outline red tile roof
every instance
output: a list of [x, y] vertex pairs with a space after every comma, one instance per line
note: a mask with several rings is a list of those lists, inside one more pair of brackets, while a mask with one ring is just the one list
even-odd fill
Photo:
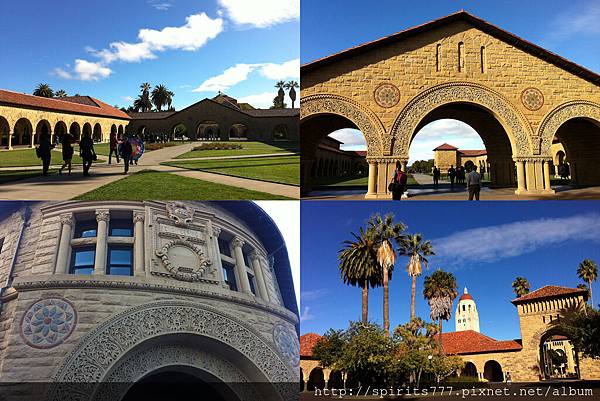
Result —
[[514, 46], [519, 49], [539, 58], [597, 85], [600, 85], [600, 75], [530, 42], [492, 24], [463, 10], [457, 12], [423, 24], [393, 34], [322, 58], [305, 64], [301, 66], [301, 74], [307, 73], [312, 70], [335, 62], [340, 60], [370, 51], [385, 45], [391, 44], [446, 25], [456, 21], [465, 21], [487, 33]]
[[522, 349], [521, 340], [515, 340], [499, 341], [472, 330], [466, 330], [468, 331], [448, 332], [442, 334], [442, 345], [445, 354], [455, 355], [481, 353], [492, 352], [517, 351]]
[[515, 299], [511, 301], [513, 304], [517, 304], [523, 302], [545, 298], [552, 297], [558, 297], [568, 295], [582, 295], [586, 301], [587, 299], [588, 291], [584, 289], [573, 288], [558, 286], [547, 285], [537, 290], [531, 292], [525, 295]]
[[471, 295], [467, 293], [463, 293], [459, 299], [459, 301], [464, 300], [473, 300], [472, 296]]
[[433, 151], [442, 150], [457, 150], [458, 148], [446, 143], [443, 144], [439, 146], [432, 150], [435, 150]]
[[116, 118], [130, 120], [129, 115], [120, 110], [91, 97], [85, 96], [61, 98], [47, 98], [24, 94], [0, 89], [0, 104], [4, 104], [14, 106], [22, 106], [32, 108], [87, 115]]
[[459, 153], [464, 156], [471, 157], [482, 156], [487, 155], [487, 150], [483, 149], [485, 150], [459, 150]]
[[308, 333], [300, 336], [300, 357], [312, 357], [312, 350], [317, 341], [322, 337], [315, 333]]

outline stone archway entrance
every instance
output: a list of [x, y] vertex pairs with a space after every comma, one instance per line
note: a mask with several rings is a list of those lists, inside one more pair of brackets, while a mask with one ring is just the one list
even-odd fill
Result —
[[544, 379], [580, 379], [580, 374], [578, 353], [570, 338], [555, 330], [551, 330], [543, 335], [540, 341], [540, 352], [539, 356], [541, 377]]
[[501, 366], [496, 360], [490, 360], [485, 363], [484, 368], [483, 376], [487, 381], [492, 382], [502, 382], [504, 379], [504, 374]]

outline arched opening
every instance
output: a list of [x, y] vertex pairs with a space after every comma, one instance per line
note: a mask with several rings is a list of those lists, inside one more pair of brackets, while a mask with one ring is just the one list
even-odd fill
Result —
[[93, 138], [94, 142], [102, 142], [103, 138], [102, 133], [102, 129], [99, 123], [97, 123], [94, 125], [93, 132]]
[[330, 373], [329, 378], [327, 385], [328, 389], [339, 389], [344, 387], [343, 379], [342, 374], [340, 371], [336, 370], [332, 370]]
[[283, 140], [288, 140], [289, 138], [288, 128], [287, 125], [283, 124], [279, 124], [274, 128], [273, 133], [273, 139], [274, 141]]
[[64, 136], [67, 132], [67, 128], [66, 124], [62, 121], [60, 121], [55, 124], [53, 138], [54, 143], [61, 143], [63, 140]]
[[543, 335], [540, 341], [540, 365], [541, 377], [544, 379], [580, 379], [578, 353], [572, 341], [565, 335], [555, 330], [552, 330]]
[[9, 140], [10, 126], [8, 122], [4, 117], [0, 116], [0, 146], [7, 147], [9, 146]]
[[[502, 125], [492, 112], [482, 106], [470, 103], [460, 102], [446, 104], [438, 107], [425, 115], [418, 124], [411, 138], [409, 150], [409, 165], [413, 166], [417, 161], [433, 163], [441, 172], [441, 182], [448, 181], [448, 189], [458, 189], [449, 185], [451, 181], [448, 176], [453, 175], [452, 168], [456, 173], [456, 178], [461, 184], [465, 184], [465, 175], [469, 172], [468, 167], [476, 166], [479, 173], [483, 173], [483, 184], [494, 188], [517, 187], [516, 167], [513, 158], [514, 153], [509, 136]], [[429, 160], [424, 160], [424, 155], [430, 156]], [[431, 174], [431, 171], [417, 174]], [[417, 167], [422, 167], [423, 163], [418, 163]], [[418, 178], [425, 179], [424, 175]]]
[[222, 140], [221, 135], [220, 128], [218, 122], [206, 120], [197, 125], [196, 132], [196, 140]]
[[47, 137], [51, 137], [51, 132], [52, 132], [50, 123], [46, 120], [40, 120], [37, 125], [36, 127], [33, 144], [36, 145], [40, 143], [40, 140], [42, 136]]
[[12, 145], [31, 145], [32, 141], [33, 129], [31, 122], [26, 118], [20, 118], [16, 123], [14, 128], [12, 140]]
[[69, 132], [74, 139], [76, 141], [80, 141], [81, 137], [81, 130], [80, 126], [77, 122], [73, 122], [70, 127], [69, 130]]
[[310, 372], [309, 379], [307, 383], [307, 391], [313, 391], [316, 389], [321, 389], [321, 390], [325, 388], [325, 381], [323, 369], [319, 367], [316, 367]]
[[90, 123], [85, 123], [82, 130], [82, 137], [86, 137], [87, 136], [91, 138], [92, 134], [92, 128]]
[[230, 139], [246, 139], [247, 137], [247, 126], [243, 124], [239, 123], [237, 124], [232, 125], [229, 131], [229, 135]]
[[504, 375], [501, 366], [496, 360], [490, 360], [485, 363], [484, 368], [484, 373], [483, 375], [486, 380], [490, 382], [500, 382], [504, 381]]
[[556, 132], [552, 147], [558, 157], [559, 152], [563, 151], [562, 157], [563, 173], [565, 168], [569, 171], [564, 177], [570, 177], [571, 184], [579, 186], [596, 186], [600, 185], [600, 169], [597, 168], [597, 163], [600, 158], [600, 122], [598, 121], [586, 118], [573, 118], [563, 123]]
[[462, 376], [464, 376], [472, 378], [477, 378], [478, 376], [477, 368], [476, 368], [475, 364], [471, 362], [467, 362], [462, 372]]
[[188, 129], [186, 125], [182, 123], [179, 123], [174, 126], [171, 131], [173, 139], [185, 140], [183, 139], [188, 138], [189, 138], [189, 133]]

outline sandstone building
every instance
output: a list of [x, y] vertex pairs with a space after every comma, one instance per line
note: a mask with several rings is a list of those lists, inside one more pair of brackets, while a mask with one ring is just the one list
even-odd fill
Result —
[[484, 168], [486, 172], [489, 167], [487, 163], [487, 150], [462, 150], [450, 144], [444, 143], [434, 149], [434, 165], [440, 169], [442, 174], [445, 175], [450, 167], [464, 166], [469, 162], [470, 162], [477, 166], [480, 173]]
[[344, 128], [359, 129], [366, 138], [369, 167], [367, 198], [389, 198], [388, 181], [398, 160], [406, 168], [411, 142], [416, 133], [430, 122], [445, 118], [460, 120], [475, 129], [484, 141], [493, 186], [514, 186], [517, 194], [553, 194], [550, 177], [551, 147], [556, 136], [563, 145], [570, 164], [572, 182], [579, 185], [600, 185], [600, 170], [595, 167], [600, 154], [600, 75], [578, 65], [466, 12], [462, 11], [431, 22], [307, 63], [301, 67], [301, 104], [300, 121], [302, 153], [301, 163], [302, 191], [306, 195], [311, 189], [311, 171], [319, 142], [331, 132]]
[[343, 143], [329, 136], [322, 140], [317, 149], [315, 156], [315, 162], [312, 166], [311, 177], [338, 177], [360, 175], [364, 174], [368, 171], [368, 167], [365, 157], [367, 152], [359, 151], [342, 150], [340, 147]]
[[[37, 393], [35, 400], [116, 400], [133, 391], [135, 383], [150, 377], [159, 380], [169, 374], [185, 375], [218, 388], [214, 400], [289, 400], [290, 382], [297, 393], [299, 361], [298, 314], [285, 242], [271, 218], [252, 202], [72, 202], [28, 203], [0, 221], [0, 279], [2, 283], [0, 320], [0, 384], [15, 382], [39, 382], [62, 383], [49, 386], [42, 399]], [[98, 382], [120, 383], [102, 391], [98, 391]]]

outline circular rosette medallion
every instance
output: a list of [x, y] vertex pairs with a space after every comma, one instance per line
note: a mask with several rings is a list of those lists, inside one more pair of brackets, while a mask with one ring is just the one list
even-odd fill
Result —
[[399, 103], [400, 97], [400, 91], [396, 86], [392, 84], [387, 83], [379, 85], [375, 90], [374, 96], [376, 103], [380, 106], [385, 108], [389, 108], [394, 106]]
[[542, 93], [539, 89], [535, 88], [527, 88], [522, 92], [521, 99], [524, 106], [528, 109], [532, 111], [537, 111], [543, 106], [544, 102], [544, 97]]
[[299, 341], [295, 332], [287, 328], [283, 324], [279, 324], [274, 327], [273, 336], [274, 334], [274, 341], [278, 349], [292, 367], [298, 367], [300, 362], [299, 347]]
[[24, 315], [21, 322], [20, 333], [24, 341], [30, 346], [36, 348], [45, 349], [52, 348], [60, 344], [70, 336], [76, 326], [77, 318], [76, 312], [72, 304], [64, 298], [47, 298], [38, 301], [31, 305]]

